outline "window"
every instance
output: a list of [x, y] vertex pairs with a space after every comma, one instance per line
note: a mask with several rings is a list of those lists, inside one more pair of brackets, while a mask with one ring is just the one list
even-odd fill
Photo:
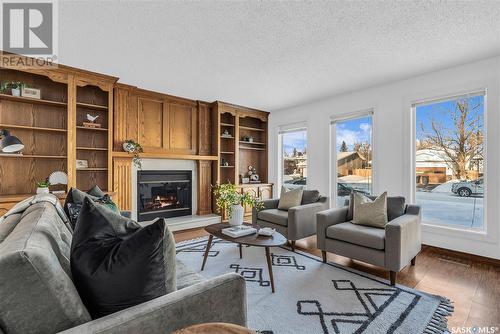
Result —
[[307, 129], [303, 128], [296, 129], [284, 130], [280, 131], [281, 143], [281, 183], [288, 188], [306, 187], [307, 183]]
[[334, 164], [332, 179], [335, 202], [337, 207], [344, 206], [345, 202], [349, 197], [352, 191], [367, 195], [372, 193], [372, 112], [370, 111], [361, 116], [359, 115], [346, 119], [336, 120], [332, 122], [332, 136], [334, 151], [332, 160]]
[[485, 109], [484, 105], [485, 97], [484, 91], [477, 93], [420, 103], [413, 105], [416, 123], [416, 146], [415, 161], [416, 191], [415, 195], [416, 201], [422, 208], [423, 219], [426, 223], [464, 229], [482, 230], [484, 225], [484, 164], [486, 160], [484, 145], [485, 132], [484, 121]]

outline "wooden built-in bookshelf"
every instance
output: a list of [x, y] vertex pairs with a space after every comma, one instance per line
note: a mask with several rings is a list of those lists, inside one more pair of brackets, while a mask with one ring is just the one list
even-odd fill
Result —
[[[217, 167], [213, 169], [213, 178], [218, 183], [231, 183], [236, 185], [240, 188], [242, 192], [248, 192], [257, 197], [264, 199], [272, 198], [272, 184], [268, 184], [268, 150], [267, 146], [268, 138], [268, 113], [263, 111], [248, 108], [222, 102], [214, 102], [213, 107], [216, 133], [214, 137], [217, 147], [218, 158]], [[242, 184], [242, 177], [246, 177], [248, 173], [248, 166], [255, 167], [260, 178], [259, 182]], [[245, 208], [246, 215], [251, 215], [251, 208]], [[224, 134], [225, 130], [230, 136]]]
[[[29, 87], [39, 89], [41, 93], [41, 99], [22, 96], [13, 96], [10, 91], [1, 91], [0, 96], [0, 129], [5, 129], [21, 140], [25, 147], [20, 154], [0, 154], [0, 205], [3, 212], [8, 207], [4, 204], [30, 196], [36, 192], [36, 183], [45, 180], [53, 171], [62, 171], [68, 174], [68, 185], [51, 187], [51, 190], [65, 190], [75, 185], [86, 191], [95, 184], [105, 190], [111, 189], [111, 161], [110, 156], [112, 136], [112, 100], [113, 88], [116, 78], [59, 65], [57, 68], [25, 68], [17, 69], [0, 67], [0, 83], [13, 82], [20, 82]], [[89, 129], [83, 127], [83, 120], [87, 113], [94, 115], [99, 114], [99, 119], [103, 125], [101, 129]], [[76, 169], [76, 159], [87, 159], [90, 167], [85, 170]], [[22, 56], [12, 55], [10, 57], [24, 58]]]

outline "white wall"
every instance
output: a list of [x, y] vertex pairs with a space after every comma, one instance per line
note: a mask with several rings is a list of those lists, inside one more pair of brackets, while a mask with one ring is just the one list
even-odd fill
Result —
[[499, 259], [500, 255], [500, 209], [500, 134], [500, 118], [499, 114], [500, 96], [500, 56], [481, 61], [467, 64], [388, 84], [329, 98], [312, 103], [274, 112], [270, 116], [270, 139], [269, 174], [271, 182], [278, 183], [278, 129], [280, 125], [305, 121], [308, 125], [308, 188], [320, 190], [324, 194], [330, 194], [330, 118], [334, 116], [374, 108], [373, 126], [374, 136], [374, 179], [373, 183], [375, 194], [386, 190], [393, 195], [403, 195], [412, 200], [414, 179], [412, 169], [414, 158], [412, 144], [413, 129], [410, 104], [417, 100], [439, 97], [485, 88], [487, 92], [486, 108], [487, 130], [487, 159], [486, 174], [487, 178], [486, 217], [486, 233], [474, 233], [423, 225], [423, 243]]

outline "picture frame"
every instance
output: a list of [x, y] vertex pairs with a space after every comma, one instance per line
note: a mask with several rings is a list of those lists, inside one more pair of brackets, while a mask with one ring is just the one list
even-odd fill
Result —
[[76, 162], [76, 169], [83, 169], [88, 168], [88, 160], [81, 159], [77, 159]]

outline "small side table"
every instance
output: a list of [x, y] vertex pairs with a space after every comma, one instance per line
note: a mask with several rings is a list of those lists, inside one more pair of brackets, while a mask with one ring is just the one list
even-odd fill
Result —
[[204, 324], [200, 324], [191, 326], [174, 332], [173, 334], [255, 334], [257, 333], [248, 329], [234, 324], [224, 323], [206, 323]]

